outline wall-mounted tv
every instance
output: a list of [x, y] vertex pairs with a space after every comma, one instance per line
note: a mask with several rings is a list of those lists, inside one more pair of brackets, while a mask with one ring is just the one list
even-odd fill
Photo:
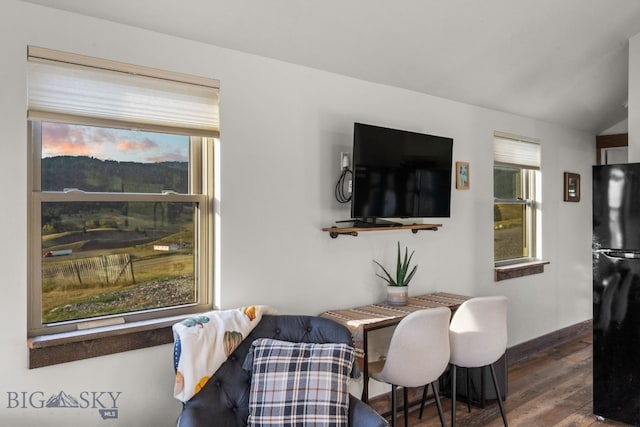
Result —
[[361, 225], [385, 223], [379, 218], [409, 218], [450, 217], [453, 139], [449, 138], [358, 123], [354, 123], [353, 159], [353, 179], [351, 216]]

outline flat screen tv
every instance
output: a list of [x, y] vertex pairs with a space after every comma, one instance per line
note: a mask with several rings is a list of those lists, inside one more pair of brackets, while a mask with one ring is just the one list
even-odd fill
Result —
[[354, 123], [353, 161], [353, 179], [351, 216], [360, 226], [373, 225], [392, 225], [379, 220], [383, 218], [434, 218], [450, 216], [450, 205], [452, 174], [452, 157], [453, 139], [449, 138], [358, 123]]

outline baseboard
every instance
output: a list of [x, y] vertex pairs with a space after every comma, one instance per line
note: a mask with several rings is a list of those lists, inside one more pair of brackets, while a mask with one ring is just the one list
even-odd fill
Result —
[[558, 346], [584, 335], [590, 335], [592, 330], [592, 320], [590, 319], [555, 331], [514, 346], [508, 348], [506, 353], [508, 366], [512, 366], [513, 364], [525, 361], [533, 357], [538, 353]]
[[[516, 363], [525, 361], [536, 356], [537, 353], [548, 350], [568, 342], [581, 336], [590, 335], [592, 330], [592, 320], [588, 320], [555, 331], [514, 346], [507, 348], [506, 354], [507, 366], [509, 367]], [[369, 399], [368, 404], [377, 412], [386, 416], [390, 414], [391, 410], [391, 403], [390, 392], [375, 396]], [[408, 405], [410, 410], [416, 409], [420, 403], [423, 387], [409, 389], [409, 403]], [[402, 391], [398, 392], [398, 406], [400, 412], [402, 405]]]

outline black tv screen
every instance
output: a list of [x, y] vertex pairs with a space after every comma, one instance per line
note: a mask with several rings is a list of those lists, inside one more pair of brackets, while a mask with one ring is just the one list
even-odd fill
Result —
[[452, 173], [452, 153], [453, 139], [449, 138], [358, 123], [354, 123], [353, 161], [352, 218], [375, 223], [375, 218], [404, 218], [449, 217]]

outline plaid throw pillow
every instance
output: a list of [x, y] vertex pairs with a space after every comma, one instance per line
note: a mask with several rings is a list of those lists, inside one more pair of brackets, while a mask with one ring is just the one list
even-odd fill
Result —
[[244, 367], [252, 372], [252, 380], [250, 389], [248, 427], [272, 426], [344, 426], [348, 426], [348, 383], [354, 360], [354, 348], [345, 344], [336, 344], [293, 343], [269, 339], [259, 339], [253, 342], [253, 348]]

